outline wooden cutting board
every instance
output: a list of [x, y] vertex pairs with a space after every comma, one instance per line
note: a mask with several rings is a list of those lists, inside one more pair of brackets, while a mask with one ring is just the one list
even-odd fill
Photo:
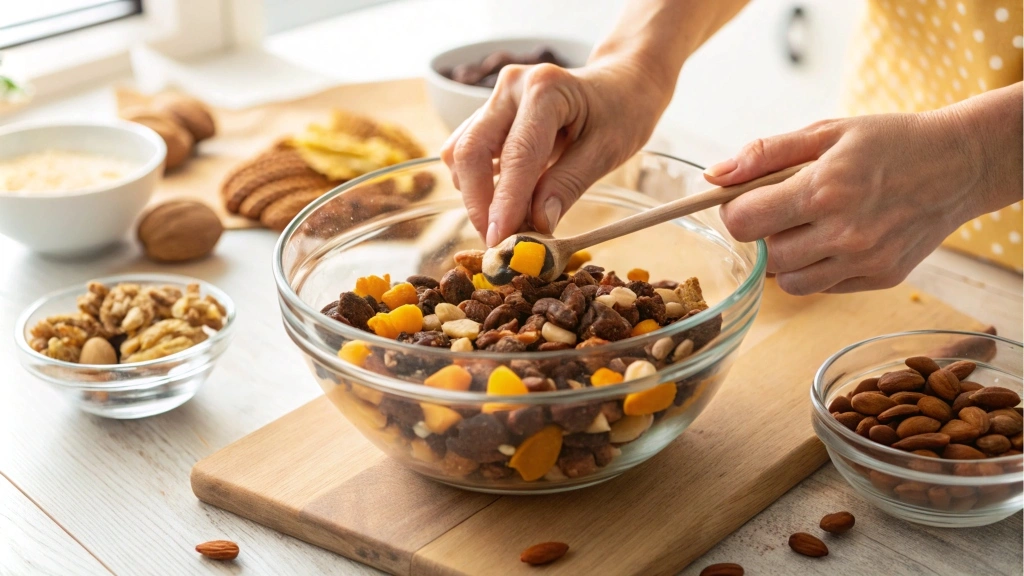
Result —
[[709, 406], [681, 437], [648, 462], [602, 485], [558, 495], [502, 497], [461, 491], [424, 479], [385, 457], [353, 428], [325, 397], [315, 400], [197, 463], [190, 474], [193, 490], [199, 499], [303, 540], [395, 574], [533, 574], [537, 572], [519, 561], [519, 553], [529, 545], [551, 539], [570, 544], [569, 555], [544, 569], [544, 574], [670, 574], [679, 571], [823, 464], [828, 456], [811, 428], [809, 389], [815, 370], [830, 355], [849, 343], [888, 332], [925, 328], [980, 329], [979, 323], [926, 295], [919, 297], [906, 285], [885, 291], [839, 296], [790, 297], [768, 279], [761, 310], [725, 383]]

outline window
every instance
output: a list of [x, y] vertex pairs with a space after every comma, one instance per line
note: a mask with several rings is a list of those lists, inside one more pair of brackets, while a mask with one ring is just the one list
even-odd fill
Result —
[[19, 0], [4, 3], [4, 8], [0, 12], [0, 49], [18, 45], [142, 13], [142, 0]]

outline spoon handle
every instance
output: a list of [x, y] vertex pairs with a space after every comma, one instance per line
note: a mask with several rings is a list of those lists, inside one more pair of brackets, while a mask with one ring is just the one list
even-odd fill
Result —
[[564, 239], [560, 241], [566, 252], [570, 253], [646, 228], [691, 214], [710, 207], [726, 203], [749, 191], [768, 185], [781, 183], [812, 163], [808, 162], [778, 171], [741, 184], [725, 187], [716, 187], [700, 193], [689, 196], [643, 211], [602, 227]]

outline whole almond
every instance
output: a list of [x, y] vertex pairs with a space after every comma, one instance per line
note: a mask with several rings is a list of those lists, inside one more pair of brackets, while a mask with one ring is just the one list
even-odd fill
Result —
[[1022, 423], [1008, 416], [998, 415], [990, 419], [991, 421], [990, 431], [995, 434], [1000, 434], [1009, 437], [1021, 432], [1024, 427], [1022, 427]]
[[963, 360], [951, 363], [944, 368], [952, 373], [959, 380], [963, 380], [975, 370], [976, 366], [974, 362]]
[[905, 359], [905, 364], [910, 368], [915, 370], [926, 377], [930, 374], [940, 369], [940, 366], [931, 358], [924, 356], [917, 356]]
[[969, 423], [977, 429], [979, 435], [987, 433], [990, 427], [990, 415], [980, 408], [971, 406], [958, 411], [959, 419]]
[[949, 436], [951, 443], [958, 444], [966, 444], [971, 442], [978, 438], [981, 434], [978, 428], [974, 425], [966, 421], [957, 419], [953, 419], [941, 427], [940, 432]]
[[967, 460], [982, 459], [987, 458], [985, 454], [974, 448], [965, 444], [950, 444], [943, 450], [942, 457], [946, 459], [959, 460]]
[[707, 566], [700, 572], [699, 576], [744, 576], [744, 570], [741, 565], [733, 563], [720, 563]]
[[848, 412], [853, 409], [850, 400], [847, 396], [838, 396], [832, 400], [828, 407], [828, 411], [831, 413], [838, 412]]
[[828, 548], [821, 540], [814, 536], [803, 532], [798, 532], [791, 535], [788, 542], [791, 549], [802, 555], [812, 557], [822, 557], [828, 555]]
[[896, 420], [920, 414], [920, 410], [917, 405], [909, 404], [899, 404], [885, 411], [878, 415], [878, 421], [884, 424], [896, 421]]
[[973, 405], [973, 401], [971, 399], [973, 392], [962, 392], [952, 403], [952, 410], [955, 414], [959, 414], [962, 409]]
[[851, 430], [855, 430], [860, 421], [866, 417], [859, 413], [850, 411], [852, 412], [838, 413], [833, 414], [836, 420]]
[[956, 498], [964, 498], [976, 495], [976, 489], [972, 487], [968, 486], [964, 486], [951, 486], [947, 487], [951, 497]]
[[1014, 450], [1020, 450], [1024, 449], [1024, 434], [1018, 433], [1011, 438], [1010, 439], [1011, 445]]
[[979, 450], [988, 454], [998, 454], [1010, 449], [1011, 444], [1008, 438], [1000, 434], [989, 434], [976, 439], [975, 444]]
[[905, 502], [916, 505], [923, 506], [928, 504], [928, 500], [927, 491], [930, 487], [925, 484], [917, 482], [903, 482], [895, 487], [893, 491], [899, 499]]
[[889, 446], [900, 440], [898, 434], [891, 427], [884, 425], [876, 425], [869, 429], [868, 436], [871, 440], [884, 445]]
[[898, 478], [875, 470], [869, 470], [868, 477], [870, 482], [879, 490], [885, 492], [889, 492], [902, 481]]
[[1007, 416], [1019, 422], [1024, 422], [1024, 417], [1014, 408], [1003, 408], [1001, 409], [993, 410], [988, 413], [990, 418], [1001, 415]]
[[913, 453], [918, 455], [927, 457], [932, 458], [939, 458], [938, 454], [930, 450], [920, 449], [922, 450], [914, 450]]
[[919, 400], [917, 405], [922, 415], [930, 417], [942, 423], [948, 422], [953, 416], [950, 405], [946, 402], [939, 398], [928, 396]]
[[872, 416], [865, 418], [858, 423], [855, 432], [859, 435], [866, 437], [869, 437], [869, 432], [872, 427], [879, 425], [879, 421], [875, 417]]
[[195, 547], [196, 551], [209, 558], [216, 560], [233, 560], [239, 555], [239, 548], [237, 544], [233, 542], [225, 540], [215, 540], [200, 544]]
[[897, 429], [897, 433], [901, 439], [907, 438], [912, 436], [937, 432], [942, 426], [940, 422], [932, 418], [925, 416], [912, 416], [901, 422]]
[[960, 385], [959, 381], [951, 371], [945, 369], [941, 369], [928, 376], [927, 382], [929, 387], [933, 394], [949, 402], [955, 400], [960, 393]]
[[880, 378], [870, 378], [860, 381], [854, 390], [850, 395], [851, 397], [859, 393], [869, 391], [879, 391], [878, 384]]
[[937, 460], [937, 455], [928, 450], [916, 450], [912, 453], [919, 455], [926, 455], [926, 459], [913, 459], [908, 462], [908, 467], [914, 470], [927, 473], [941, 473], [943, 468], [942, 463]]
[[926, 397], [925, 394], [918, 392], [905, 391], [903, 392], [897, 392], [889, 397], [898, 404], [905, 404], [916, 405], [920, 399]]
[[862, 392], [852, 397], [851, 404], [854, 410], [862, 414], [875, 416], [897, 405], [894, 401], [882, 394], [877, 392]]
[[909, 391], [920, 390], [923, 386], [926, 379], [916, 372], [898, 371], [887, 373], [880, 377], [877, 383], [878, 390], [886, 394], [892, 394], [903, 391]]
[[819, 526], [824, 531], [834, 534], [842, 534], [850, 530], [855, 525], [855, 518], [849, 511], [843, 511], [825, 515], [821, 520]]
[[927, 490], [928, 501], [931, 507], [942, 510], [949, 509], [952, 500], [948, 491], [945, 487], [937, 486], [933, 486]]
[[1004, 408], [1011, 408], [1019, 404], [1021, 400], [1019, 395], [1015, 392], [1005, 388], [993, 386], [989, 386], [973, 392], [970, 398], [973, 403], [988, 410], [992, 410]]
[[540, 565], [553, 562], [565, 555], [569, 548], [567, 544], [560, 542], [543, 542], [529, 547], [522, 552], [520, 557], [521, 561], [533, 565]]
[[983, 388], [983, 386], [977, 382], [962, 380], [960, 383], [962, 392], [972, 392]]
[[944, 447], [949, 444], [950, 438], [947, 434], [941, 433], [926, 433], [907, 437], [892, 445], [893, 448], [909, 451], [924, 449], [933, 450]]

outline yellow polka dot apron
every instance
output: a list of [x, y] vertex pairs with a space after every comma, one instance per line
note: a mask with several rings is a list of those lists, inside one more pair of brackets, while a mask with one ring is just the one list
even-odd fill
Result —
[[[869, 0], [866, 17], [850, 52], [853, 60], [844, 106], [850, 115], [897, 112], [922, 112], [957, 102], [986, 91], [1019, 82], [1022, 78], [1024, 2], [1019, 0]], [[968, 222], [947, 239], [942, 245], [1020, 271], [1024, 266], [1022, 252], [1022, 230], [1024, 223], [1020, 201], [1011, 206]]]

